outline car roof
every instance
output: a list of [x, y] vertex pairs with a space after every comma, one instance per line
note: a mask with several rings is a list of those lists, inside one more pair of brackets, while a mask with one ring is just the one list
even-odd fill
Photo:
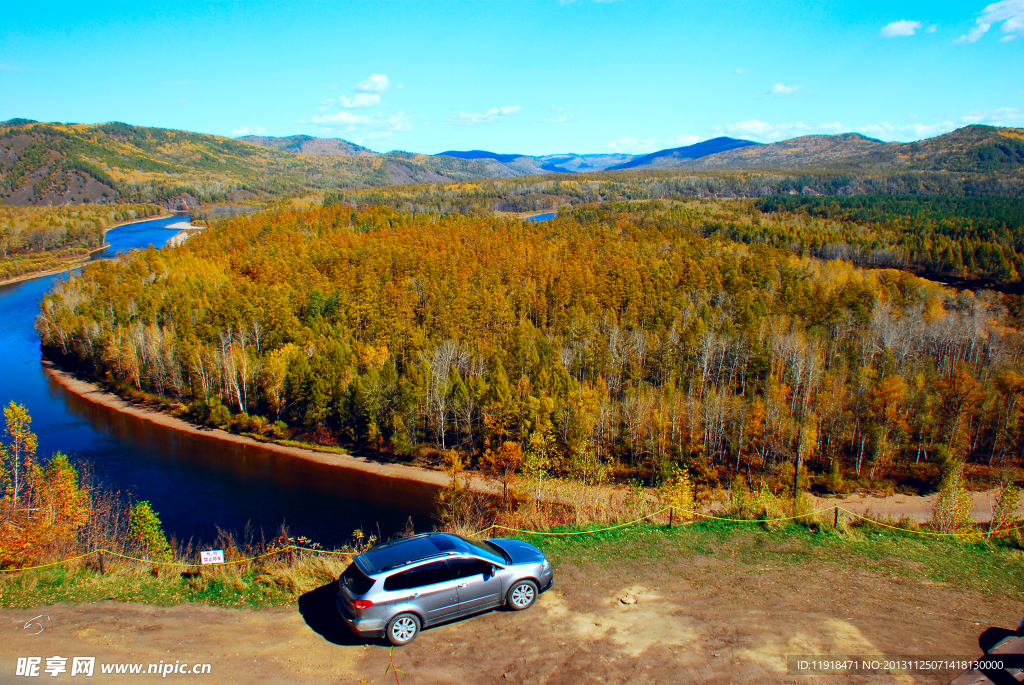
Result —
[[426, 533], [378, 545], [357, 556], [357, 560], [367, 573], [375, 574], [433, 557], [472, 553], [470, 546], [456, 536], [440, 533]]

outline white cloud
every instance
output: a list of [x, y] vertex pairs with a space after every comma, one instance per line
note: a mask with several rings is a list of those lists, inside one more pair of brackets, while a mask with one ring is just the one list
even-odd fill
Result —
[[794, 94], [803, 88], [803, 85], [795, 86], [788, 86], [781, 83], [777, 83], [770, 89], [770, 94], [778, 94], [785, 95]]
[[331, 84], [329, 87], [329, 89], [333, 91], [338, 89], [339, 88], [339, 84]]
[[1005, 34], [1001, 42], [1024, 38], [1024, 0], [1002, 0], [985, 7], [980, 16], [976, 20], [975, 25], [968, 33], [961, 36], [954, 42], [961, 43], [967, 42], [972, 43], [978, 40], [989, 31], [993, 24], [1002, 23], [1000, 31]]
[[773, 142], [798, 136], [818, 134], [830, 134], [846, 132], [850, 129], [837, 122], [809, 125], [803, 122], [776, 124], [772, 124], [755, 119], [743, 121], [714, 127], [717, 133], [727, 133], [728, 135], [756, 140], [762, 142]]
[[910, 36], [914, 35], [916, 30], [922, 27], [922, 23], [918, 21], [902, 20], [898, 20], [890, 23], [883, 27], [880, 32], [881, 36], [888, 38], [904, 36]]
[[358, 93], [353, 97], [340, 96], [338, 99], [340, 106], [347, 109], [364, 108], [370, 108], [379, 104], [381, 99], [379, 94]]
[[745, 73], [743, 68], [737, 68], [735, 73], [741, 75]]
[[992, 110], [980, 110], [972, 111], [961, 117], [961, 121], [966, 124], [983, 124], [997, 126], [1020, 126], [1024, 119], [1024, 108], [1018, 108], [1005, 107]]
[[948, 121], [938, 124], [921, 124], [895, 125], [884, 121], [879, 123], [866, 125], [852, 128], [857, 132], [872, 137], [890, 141], [911, 141], [943, 134], [956, 129], [957, 125], [953, 121]]
[[565, 123], [570, 120], [571, 117], [568, 115], [563, 115], [558, 117], [552, 118], [545, 120], [549, 123]]
[[933, 25], [929, 25], [927, 29], [926, 29], [928, 33], [934, 33], [937, 31], [938, 25], [932, 24]]
[[[308, 123], [315, 124], [324, 132], [338, 132], [345, 133], [360, 130], [365, 131], [367, 136], [375, 133], [407, 131], [412, 128], [411, 118], [402, 111], [393, 115], [388, 115], [378, 112], [372, 115], [364, 114], [354, 114], [344, 111], [340, 111], [334, 114], [311, 117]], [[303, 121], [299, 123], [307, 123]]]
[[496, 108], [492, 108], [483, 113], [470, 113], [460, 112], [458, 115], [454, 115], [448, 118], [449, 123], [457, 125], [471, 125], [495, 122], [512, 114], [518, 113], [521, 109], [519, 105]]
[[654, 150], [656, 141], [652, 138], [638, 140], [631, 137], [623, 137], [610, 142], [605, 146], [614, 152], [630, 154], [644, 154]]
[[367, 115], [355, 115], [344, 111], [340, 111], [335, 114], [320, 116], [314, 116], [309, 120], [313, 123], [328, 127], [348, 127], [350, 131], [353, 127], [366, 125], [374, 119]]
[[374, 132], [364, 136], [353, 137], [351, 141], [360, 144], [381, 140], [389, 140], [392, 136], [392, 131], [381, 131], [379, 132]]
[[679, 147], [692, 145], [705, 139], [695, 135], [682, 134], [668, 139], [665, 142], [666, 147]]
[[387, 76], [382, 74], [373, 74], [368, 78], [355, 86], [356, 90], [368, 92], [383, 93], [389, 88], [390, 82]]
[[231, 136], [235, 137], [251, 135], [261, 135], [266, 133], [266, 129], [259, 126], [243, 126], [232, 130]]

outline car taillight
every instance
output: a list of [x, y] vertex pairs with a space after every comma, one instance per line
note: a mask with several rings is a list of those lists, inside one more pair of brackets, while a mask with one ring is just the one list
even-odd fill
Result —
[[369, 600], [363, 600], [352, 600], [351, 605], [354, 609], [361, 610], [366, 609], [372, 606], [373, 602]]

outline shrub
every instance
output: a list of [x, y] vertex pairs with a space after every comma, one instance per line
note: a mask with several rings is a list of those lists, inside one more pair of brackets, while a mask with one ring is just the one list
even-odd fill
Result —
[[975, 526], [970, 513], [972, 502], [972, 497], [965, 487], [964, 478], [964, 463], [960, 461], [952, 461], [945, 471], [932, 512], [932, 524], [939, 533], [965, 535], [974, 531]]
[[148, 501], [140, 501], [131, 508], [128, 527], [128, 543], [137, 550], [143, 558], [159, 561], [166, 561], [171, 559], [171, 550], [163, 530], [158, 516]]

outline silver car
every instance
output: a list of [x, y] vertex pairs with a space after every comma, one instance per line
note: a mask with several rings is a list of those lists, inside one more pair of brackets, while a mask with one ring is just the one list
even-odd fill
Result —
[[552, 566], [538, 547], [513, 539], [476, 540], [446, 533], [427, 533], [379, 545], [357, 556], [340, 578], [336, 604], [341, 617], [354, 632], [365, 637], [386, 637], [393, 645], [403, 645], [412, 641], [422, 628], [504, 605], [516, 612], [529, 608], [540, 593], [548, 589], [553, 581]]

